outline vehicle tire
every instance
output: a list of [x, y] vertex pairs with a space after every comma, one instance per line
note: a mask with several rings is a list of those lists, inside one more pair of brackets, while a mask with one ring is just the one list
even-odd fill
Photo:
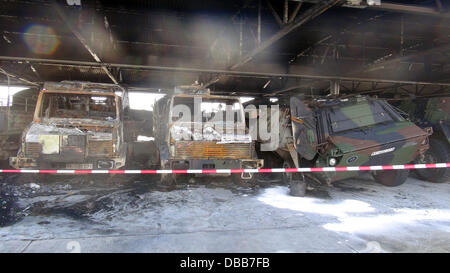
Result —
[[387, 170], [379, 171], [372, 173], [373, 176], [376, 182], [389, 187], [395, 187], [400, 185], [404, 183], [406, 180], [409, 174], [409, 170], [403, 170]]
[[294, 180], [289, 184], [290, 194], [291, 196], [300, 197], [304, 197], [306, 193], [306, 182], [303, 180]]
[[[306, 183], [302, 175], [298, 173], [287, 172], [283, 172], [282, 177], [283, 183], [287, 184], [289, 187], [289, 192], [291, 196], [300, 197], [301, 197], [305, 196], [306, 192]], [[291, 161], [285, 160], [283, 163], [282, 168], [295, 168], [294, 163]]]
[[[450, 148], [448, 144], [443, 141], [439, 139], [434, 138], [430, 140], [430, 148], [426, 151], [424, 163], [445, 163], [450, 162]], [[433, 169], [416, 169], [415, 171], [420, 179], [435, 183], [441, 183], [450, 181], [450, 168], [437, 168]]]
[[97, 185], [110, 185], [118, 183], [124, 184], [128, 182], [129, 176], [123, 176], [115, 174], [107, 173], [109, 174], [97, 174], [91, 175], [93, 176], [88, 179]]
[[38, 173], [33, 175], [33, 179], [38, 183], [47, 184], [52, 183], [56, 181], [57, 181], [57, 179], [56, 174], [40, 173]]
[[160, 175], [160, 179], [159, 181], [160, 185], [168, 187], [168, 186], [172, 186], [176, 184], [176, 174], [162, 174]]

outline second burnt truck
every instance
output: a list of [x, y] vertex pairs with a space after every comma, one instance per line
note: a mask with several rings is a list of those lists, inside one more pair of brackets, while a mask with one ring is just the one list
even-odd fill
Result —
[[32, 122], [27, 126], [22, 134], [20, 148], [16, 157], [10, 157], [10, 165], [15, 168], [50, 169], [118, 169], [124, 167], [126, 162], [126, 143], [123, 136], [123, 116], [124, 110], [127, 106], [127, 95], [119, 86], [111, 84], [104, 84], [84, 82], [74, 82], [65, 81], [61, 82], [46, 82], [39, 94]]

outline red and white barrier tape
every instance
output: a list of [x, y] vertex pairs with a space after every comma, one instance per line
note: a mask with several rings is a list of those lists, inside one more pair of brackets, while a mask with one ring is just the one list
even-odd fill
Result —
[[296, 172], [328, 172], [351, 171], [364, 171], [385, 170], [408, 169], [440, 168], [446, 168], [450, 167], [450, 163], [436, 163], [434, 164], [421, 164], [399, 165], [366, 166], [342, 167], [330, 167], [308, 168], [283, 168], [261, 169], [202, 169], [180, 170], [40, 170], [18, 169], [13, 170], [7, 169], [0, 170], [0, 173], [28, 173], [79, 174], [162, 174], [166, 173], [181, 174], [219, 174], [242, 173], [273, 173]]

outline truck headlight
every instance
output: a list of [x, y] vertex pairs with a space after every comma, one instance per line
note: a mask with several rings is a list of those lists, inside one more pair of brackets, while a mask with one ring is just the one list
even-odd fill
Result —
[[334, 158], [330, 158], [329, 161], [329, 165], [331, 166], [335, 166], [337, 162], [338, 161]]

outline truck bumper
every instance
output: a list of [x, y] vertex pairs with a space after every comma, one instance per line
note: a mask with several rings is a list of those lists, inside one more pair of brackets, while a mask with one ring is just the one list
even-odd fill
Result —
[[82, 163], [60, 163], [56, 162], [48, 164], [47, 161], [44, 167], [39, 163], [39, 159], [35, 158], [25, 157], [10, 157], [9, 162], [10, 166], [16, 169], [44, 168], [59, 169], [102, 169], [106, 170], [111, 169], [119, 169], [125, 166], [126, 158], [124, 155], [123, 157], [105, 158], [91, 158]]
[[16, 169], [20, 169], [25, 168], [25, 169], [30, 168], [35, 168], [38, 166], [37, 161], [35, 158], [16, 157], [10, 157], [9, 160], [9, 165], [14, 168]]
[[173, 169], [257, 169], [262, 167], [264, 162], [263, 159], [170, 159], [168, 163], [163, 167]]

